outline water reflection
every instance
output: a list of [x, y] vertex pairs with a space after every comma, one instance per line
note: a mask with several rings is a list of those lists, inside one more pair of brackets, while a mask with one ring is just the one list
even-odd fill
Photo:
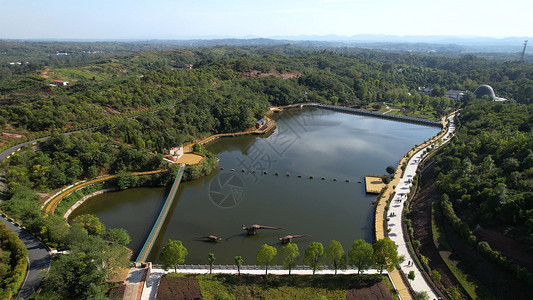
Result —
[[[250, 136], [219, 139], [208, 146], [209, 150], [217, 154], [220, 159], [219, 166], [224, 168], [194, 182], [182, 183], [170, 212], [148, 259], [156, 261], [162, 245], [169, 239], [181, 240], [189, 251], [187, 263], [206, 263], [208, 252], [214, 252], [217, 258], [216, 263], [233, 263], [234, 256], [242, 255], [246, 264], [253, 264], [258, 249], [264, 243], [280, 247], [279, 236], [305, 234], [313, 236], [296, 240], [302, 253], [306, 246], [313, 241], [319, 241], [326, 245], [333, 239], [339, 240], [347, 251], [353, 241], [361, 238], [371, 242], [373, 226], [373, 208], [371, 203], [375, 196], [365, 194], [363, 184], [359, 183], [367, 173], [383, 174], [386, 166], [397, 164], [401, 156], [416, 144], [420, 143], [439, 132], [436, 128], [310, 108], [284, 111], [273, 116], [279, 121], [276, 130], [268, 136]], [[101, 195], [80, 208], [75, 214], [94, 213], [109, 227], [123, 227], [129, 231], [133, 240], [129, 247], [139, 249], [165, 196], [163, 189], [136, 189], [130, 191]], [[239, 193], [241, 199], [237, 205], [222, 207], [213, 202], [213, 180], [224, 173], [231, 173], [240, 179], [242, 187], [240, 191], [234, 186], [218, 186], [220, 195]], [[241, 228], [242, 224], [257, 224], [285, 228], [281, 230], [259, 230], [258, 235], [249, 237]], [[218, 243], [208, 243], [195, 237], [206, 235], [215, 235], [224, 239]], [[151, 195], [139, 191], [152, 190]]]

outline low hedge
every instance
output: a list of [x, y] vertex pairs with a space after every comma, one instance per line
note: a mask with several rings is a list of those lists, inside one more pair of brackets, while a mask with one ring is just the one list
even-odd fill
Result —
[[[8, 230], [4, 224], [0, 222], [0, 244], [2, 256], [0, 260], [1, 263], [7, 265], [4, 269], [6, 271], [0, 279], [0, 298], [5, 299], [11, 299], [14, 294], [15, 296], [22, 285], [25, 278], [26, 272], [28, 265], [28, 253], [26, 248], [22, 242], [12, 230]], [[4, 257], [6, 253], [9, 253], [9, 257]]]

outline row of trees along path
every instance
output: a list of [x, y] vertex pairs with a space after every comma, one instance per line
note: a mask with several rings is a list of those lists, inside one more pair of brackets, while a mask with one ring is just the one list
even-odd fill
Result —
[[[354, 242], [349, 252], [345, 252], [340, 242], [332, 239], [326, 249], [321, 242], [313, 242], [305, 249], [303, 261], [307, 267], [296, 265], [301, 254], [297, 244], [292, 242], [283, 246], [278, 258], [278, 248], [264, 244], [258, 251], [256, 258], [256, 265], [252, 267], [248, 266], [247, 270], [255, 274], [257, 270], [264, 270], [265, 275], [272, 271], [278, 271], [283, 270], [290, 275], [293, 270], [302, 271], [306, 274], [314, 274], [325, 267], [336, 274], [340, 271], [346, 273], [363, 273], [368, 271], [380, 274], [392, 270], [398, 261], [398, 256], [394, 242], [388, 237], [375, 242], [373, 246], [361, 239]], [[174, 272], [188, 273], [193, 270], [200, 269], [205, 270], [205, 266], [209, 266], [209, 272], [211, 272], [215, 261], [215, 253], [209, 253], [206, 261], [209, 265], [183, 265], [188, 252], [181, 241], [169, 240], [160, 253], [160, 259], [165, 270], [174, 268]], [[235, 256], [235, 266], [219, 266], [218, 269], [235, 270], [239, 274], [244, 261], [241, 256]], [[275, 265], [279, 258], [281, 258], [282, 266]]]
[[[241, 256], [234, 256], [234, 265], [214, 265], [216, 258], [214, 253], [210, 253], [206, 258], [207, 265], [183, 265], [188, 252], [181, 241], [169, 240], [162, 250], [160, 256], [163, 266], [157, 266], [150, 271], [150, 275], [142, 293], [142, 299], [155, 299], [156, 291], [161, 276], [169, 272], [175, 272], [195, 274], [217, 273], [236, 274], [250, 274], [254, 275], [269, 274], [281, 275], [292, 274], [302, 275], [327, 274], [386, 274], [395, 267], [398, 260], [396, 245], [389, 238], [385, 238], [372, 245], [361, 239], [354, 242], [349, 252], [345, 252], [340, 242], [332, 240], [326, 248], [319, 242], [313, 242], [305, 249], [303, 261], [306, 266], [296, 265], [301, 254], [296, 243], [289, 243], [283, 246], [279, 254], [277, 248], [265, 244], [258, 250], [256, 258], [256, 265], [243, 265], [244, 261]], [[274, 265], [281, 259], [282, 265]]]

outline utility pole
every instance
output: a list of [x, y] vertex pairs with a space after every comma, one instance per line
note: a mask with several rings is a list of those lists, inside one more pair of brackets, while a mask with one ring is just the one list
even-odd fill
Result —
[[523, 64], [524, 60], [524, 59], [526, 48], [528, 41], [529, 40], [525, 40], [524, 43], [523, 50], [521, 56], [521, 61]]

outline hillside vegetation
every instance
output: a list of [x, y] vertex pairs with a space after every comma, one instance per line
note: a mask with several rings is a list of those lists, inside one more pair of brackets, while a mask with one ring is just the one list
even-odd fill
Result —
[[[533, 66], [516, 62], [495, 62], [468, 55], [458, 58], [352, 49], [320, 50], [288, 45], [259, 47], [218, 47], [187, 49], [149, 49], [147, 45], [124, 49], [121, 44], [1, 43], [7, 59], [21, 59], [21, 64], [0, 63], [0, 125], [2, 129], [2, 148], [39, 136], [52, 136], [48, 141], [26, 147], [2, 162], [6, 181], [2, 209], [49, 245], [65, 247], [69, 252], [54, 261], [38, 299], [88, 299], [103, 296], [109, 286], [105, 281], [126, 263], [127, 254], [113, 229], [108, 230], [91, 215], [80, 219], [70, 228], [60, 216], [44, 216], [41, 198], [77, 181], [105, 174], [119, 174], [116, 184], [124, 188], [145, 185], [166, 185], [175, 173], [175, 168], [150, 178], [132, 179], [128, 172], [163, 168], [162, 155], [169, 149], [212, 134], [246, 130], [267, 112], [270, 107], [302, 102], [315, 102], [377, 110], [392, 106], [401, 114], [421, 116], [436, 120], [456, 108], [464, 108], [459, 119], [461, 127], [458, 135], [437, 159], [438, 185], [447, 198], [441, 202], [448, 217], [471, 244], [509, 266], [509, 271], [528, 284], [530, 277], [520, 266], [512, 264], [477, 239], [473, 232], [478, 225], [503, 233], [531, 247], [533, 230], [532, 177], [533, 159], [531, 103], [533, 99]], [[471, 92], [480, 84], [491, 84], [498, 95], [510, 99], [507, 103], [494, 103], [485, 99], [475, 99]], [[186, 175], [187, 179], [199, 177], [216, 167], [216, 157], [208, 153], [206, 163]], [[468, 91], [460, 102], [450, 100], [445, 94], [447, 89], [463, 89]], [[51, 86], [54, 80], [70, 81], [68, 86]], [[430, 96], [418, 92], [424, 87], [434, 88]], [[73, 55], [56, 55], [70, 50]], [[68, 135], [61, 133], [79, 131]]]

